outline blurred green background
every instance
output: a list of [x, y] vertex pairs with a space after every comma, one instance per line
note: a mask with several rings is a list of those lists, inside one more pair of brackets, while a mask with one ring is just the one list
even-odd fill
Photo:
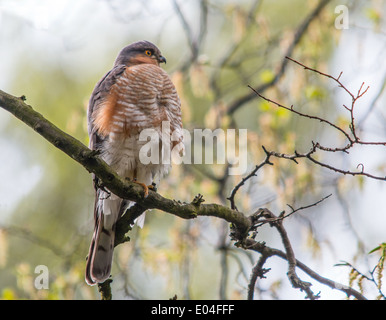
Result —
[[[18, 0], [0, 0], [0, 89], [16, 96], [26, 95], [27, 103], [67, 133], [88, 145], [86, 110], [89, 97], [95, 84], [111, 67], [119, 50], [130, 42], [145, 39], [156, 43], [169, 63], [164, 67], [170, 75], [181, 97], [184, 127], [190, 130], [194, 128], [248, 128], [248, 171], [264, 159], [263, 145], [269, 150], [288, 153], [308, 151], [313, 140], [335, 148], [345, 143], [343, 137], [320, 123], [305, 120], [256, 98], [250, 99], [230, 113], [229, 108], [240, 98], [250, 95], [249, 85], [256, 87], [272, 83], [296, 34], [302, 32], [301, 38], [290, 52], [291, 57], [311, 67], [336, 76], [343, 70], [341, 81], [355, 93], [363, 82], [371, 88], [357, 104], [356, 117], [363, 140], [386, 141], [386, 114], [384, 89], [386, 76], [386, 45], [385, 1], [330, 1], [315, 17], [311, 14], [320, 1], [280, 0], [271, 1], [193, 0], [188, 1], [86, 0]], [[85, 260], [93, 227], [93, 191], [91, 177], [86, 170], [5, 111], [0, 108], [0, 297], [6, 299], [99, 299], [98, 290], [84, 283]], [[267, 207], [278, 214], [290, 204], [294, 207], [310, 204], [331, 193], [332, 197], [321, 205], [291, 217], [286, 224], [297, 258], [322, 275], [345, 284], [349, 283], [348, 269], [332, 266], [342, 260], [354, 262], [366, 272], [378, 258], [366, 254], [385, 239], [385, 182], [342, 176], [302, 161], [299, 165], [283, 160], [274, 160], [274, 166], [262, 170], [237, 194], [237, 207], [250, 214], [260, 207]], [[187, 221], [155, 210], [147, 216], [144, 229], [130, 232], [131, 241], [116, 248], [113, 267], [113, 298], [118, 299], [168, 299], [176, 294], [179, 299], [245, 299], [250, 272], [259, 255], [236, 249], [229, 240], [228, 225], [217, 219], [203, 218]], [[350, 105], [350, 97], [334, 83], [288, 62], [280, 79], [264, 91], [264, 95], [287, 106], [294, 105], [298, 110], [323, 117], [346, 128], [350, 119], [342, 104]], [[227, 176], [225, 165], [187, 165], [173, 167], [171, 174], [162, 181], [157, 190], [164, 196], [190, 202], [197, 193], [202, 193], [206, 201], [226, 204], [231, 189], [243, 177]], [[304, 294], [291, 289], [286, 277], [287, 267], [283, 261], [271, 259], [266, 266], [272, 269], [257, 285], [255, 297], [263, 299], [302, 299]], [[370, 173], [385, 175], [385, 147], [360, 147], [345, 155], [320, 155], [321, 159], [352, 171], [361, 162]], [[34, 288], [35, 268], [43, 264], [49, 269], [49, 290]], [[274, 247], [282, 248], [280, 238], [267, 226], [259, 231], [257, 238]], [[337, 29], [335, 22], [339, 15], [334, 9], [343, 3], [349, 10], [349, 29]], [[341, 299], [345, 295], [313, 282], [315, 292], [321, 291], [322, 298]], [[305, 31], [300, 27], [308, 17], [312, 21]], [[376, 295], [369, 286], [367, 293]]]

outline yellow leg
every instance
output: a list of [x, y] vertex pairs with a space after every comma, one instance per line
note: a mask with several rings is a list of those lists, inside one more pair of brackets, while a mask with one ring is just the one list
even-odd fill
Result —
[[134, 179], [133, 182], [140, 185], [144, 188], [144, 198], [147, 198], [149, 193], [149, 189], [156, 192], [157, 191], [156, 184], [154, 183], [150, 184], [152, 185], [147, 185]]
[[148, 193], [149, 187], [145, 184], [141, 182], [135, 180], [137, 179], [134, 179], [133, 182], [137, 184], [142, 186], [144, 189], [144, 198], [147, 198], [148, 196], [148, 195], [149, 191]]

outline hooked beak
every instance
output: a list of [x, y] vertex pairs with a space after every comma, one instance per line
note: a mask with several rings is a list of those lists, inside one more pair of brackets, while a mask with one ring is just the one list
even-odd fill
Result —
[[158, 60], [159, 63], [165, 63], [166, 65], [166, 58], [162, 56], [160, 56]]

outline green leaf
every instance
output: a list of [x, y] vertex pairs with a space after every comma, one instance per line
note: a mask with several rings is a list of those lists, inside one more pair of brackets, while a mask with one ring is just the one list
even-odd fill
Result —
[[386, 242], [385, 242], [381, 244], [375, 248], [370, 251], [369, 254], [373, 253], [380, 250], [385, 250], [386, 248]]

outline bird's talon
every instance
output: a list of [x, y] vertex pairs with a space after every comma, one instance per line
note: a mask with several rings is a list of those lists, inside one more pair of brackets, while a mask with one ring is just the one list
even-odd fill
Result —
[[143, 187], [144, 189], [144, 198], [146, 199], [148, 197], [149, 191], [149, 187], [145, 184], [141, 182], [138, 182], [137, 179], [133, 179], [133, 181], [131, 181]]

